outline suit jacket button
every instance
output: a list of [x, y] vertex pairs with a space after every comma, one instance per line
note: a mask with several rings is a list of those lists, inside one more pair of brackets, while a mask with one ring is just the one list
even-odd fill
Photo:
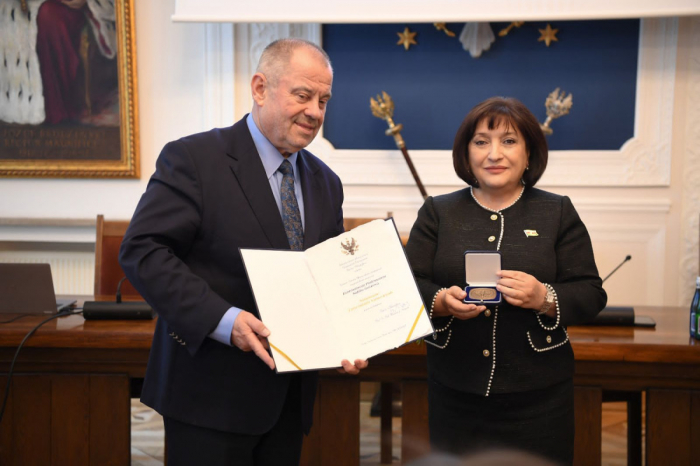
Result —
[[488, 239], [489, 242], [491, 242], [495, 241], [496, 237], [495, 239], [495, 236], [490, 236]]
[[498, 217], [496, 214], [492, 214], [490, 217], [490, 219], [495, 221], [496, 219], [497, 221]]
[[546, 338], [547, 343], [551, 343], [552, 342], [552, 338], [549, 334]]
[[483, 353], [484, 357], [489, 357], [490, 355], [490, 351], [488, 349], [484, 349], [486, 350], [483, 350]]
[[486, 317], [490, 317], [491, 313], [490, 309], [486, 309], [484, 312], [484, 314]]

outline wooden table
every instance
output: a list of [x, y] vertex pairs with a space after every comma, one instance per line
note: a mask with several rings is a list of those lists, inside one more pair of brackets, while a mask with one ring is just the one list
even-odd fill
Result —
[[[155, 321], [86, 321], [80, 316], [69, 316], [49, 322], [28, 340], [18, 359], [4, 419], [0, 425], [0, 465], [128, 465], [130, 450], [130, 416], [129, 381], [144, 375]], [[638, 308], [637, 313], [652, 316], [657, 322], [657, 329], [609, 327], [571, 327], [570, 333], [576, 358], [576, 464], [600, 464], [601, 420], [601, 394], [603, 389], [646, 391], [647, 465], [688, 464], [700, 457], [700, 342], [688, 338], [687, 310], [670, 308]], [[424, 347], [412, 344], [396, 351], [375, 357], [360, 377], [343, 376], [334, 371], [322, 371], [312, 433], [304, 445], [304, 465], [357, 465], [359, 461], [359, 382], [401, 383], [403, 400], [402, 455], [405, 461], [427, 451], [427, 394]], [[9, 365], [20, 341], [43, 317], [31, 316], [12, 323], [0, 325], [0, 390], [4, 390]]]
[[[636, 314], [652, 316], [658, 324], [655, 329], [636, 327], [570, 327], [569, 331], [576, 359], [575, 380], [576, 435], [575, 444], [575, 465], [601, 465], [601, 418], [603, 390], [646, 391], [646, 457], [648, 465], [696, 465], [700, 456], [700, 342], [688, 337], [688, 309], [672, 307], [656, 308], [639, 307]], [[406, 461], [428, 452], [427, 397], [425, 347], [411, 344], [394, 351], [372, 358], [369, 367], [356, 378], [344, 376], [332, 371], [322, 372], [315, 414], [315, 427], [305, 445], [304, 456], [305, 464], [314, 465], [337, 464], [357, 465], [359, 461], [359, 405], [351, 401], [359, 398], [359, 381], [378, 381], [383, 383], [383, 392], [391, 393], [390, 383], [400, 383], [402, 388], [402, 459]], [[384, 446], [391, 439], [384, 437]]]
[[[56, 319], [45, 324], [25, 343], [16, 364], [7, 406], [0, 428], [0, 465], [64, 465], [69, 466], [92, 465], [115, 465], [124, 466], [130, 464], [130, 379], [144, 377], [155, 321], [85, 321], [82, 316], [75, 315]], [[0, 394], [4, 392], [10, 364], [17, 347], [26, 334], [46, 316], [30, 316], [8, 324], [0, 324]], [[8, 320], [12, 315], [2, 314], [0, 321]]]

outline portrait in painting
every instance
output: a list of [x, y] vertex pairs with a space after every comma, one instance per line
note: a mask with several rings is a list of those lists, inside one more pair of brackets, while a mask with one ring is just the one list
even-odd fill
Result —
[[[0, 0], [0, 166], [0, 174], [7, 176], [138, 176], [137, 161], [129, 143], [133, 141], [133, 105], [135, 90], [133, 83], [133, 60], [119, 55], [132, 54], [133, 40], [132, 19], [128, 0]], [[126, 84], [120, 94], [120, 79]]]

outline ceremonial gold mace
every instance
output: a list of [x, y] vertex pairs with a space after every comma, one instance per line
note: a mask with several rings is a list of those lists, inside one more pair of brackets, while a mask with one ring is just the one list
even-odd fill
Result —
[[386, 121], [389, 127], [384, 133], [388, 136], [393, 136], [396, 144], [400, 150], [410, 170], [416, 184], [424, 199], [428, 197], [427, 193], [413, 164], [406, 148], [405, 143], [400, 133], [403, 128], [402, 124], [395, 124], [393, 120], [394, 103], [388, 94], [383, 91], [381, 96], [377, 95], [376, 100], [370, 97], [370, 107], [373, 115]]

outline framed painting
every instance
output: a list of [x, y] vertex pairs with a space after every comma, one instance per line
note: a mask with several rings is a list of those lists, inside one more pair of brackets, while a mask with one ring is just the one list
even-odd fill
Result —
[[0, 177], [102, 178], [139, 178], [139, 165], [138, 106], [133, 0], [0, 0]]

